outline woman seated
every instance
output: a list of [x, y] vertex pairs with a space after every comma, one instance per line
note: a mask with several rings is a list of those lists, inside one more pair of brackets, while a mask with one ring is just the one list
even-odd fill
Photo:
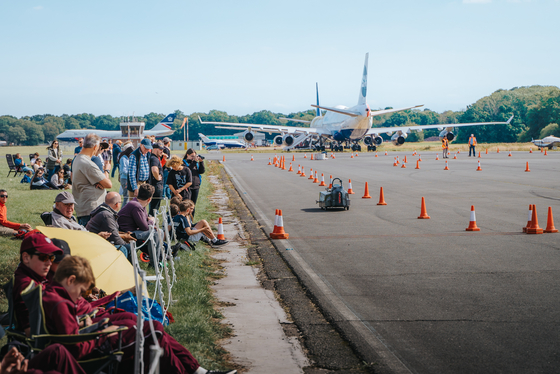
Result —
[[58, 187], [57, 187], [47, 180], [44, 176], [44, 169], [42, 168], [38, 168], [33, 177], [30, 186], [31, 191], [32, 190], [43, 189], [58, 189]]
[[32, 168], [27, 166], [23, 160], [19, 152], [15, 155], [14, 162], [15, 166], [20, 170], [21, 170], [24, 172], [30, 171], [34, 170]]
[[64, 176], [64, 171], [63, 169], [59, 169], [51, 178], [51, 184], [53, 185], [58, 189], [67, 189], [70, 187], [65, 183]]
[[41, 159], [40, 158], [36, 158], [35, 163], [34, 161], [33, 166], [34, 172], [36, 172], [39, 168], [43, 168], [43, 163]]
[[189, 240], [193, 242], [202, 241], [213, 246], [220, 246], [228, 243], [228, 241], [216, 238], [210, 226], [206, 220], [201, 220], [195, 224], [192, 223], [192, 215], [195, 205], [191, 200], [184, 200], [179, 205], [179, 214], [173, 217], [177, 239], [180, 241]]

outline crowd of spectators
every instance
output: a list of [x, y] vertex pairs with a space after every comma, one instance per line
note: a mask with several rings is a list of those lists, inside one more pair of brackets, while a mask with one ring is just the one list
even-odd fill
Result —
[[[132, 241], [146, 241], [151, 233], [155, 233], [155, 254], [162, 246], [163, 230], [155, 226], [154, 215], [160, 205], [161, 199], [172, 196], [171, 217], [177, 232], [177, 241], [203, 241], [212, 245], [223, 245], [228, 241], [217, 239], [207, 221], [193, 222], [195, 203], [192, 199], [197, 197], [204, 168], [203, 159], [192, 150], [187, 151], [184, 159], [170, 154], [168, 138], [162, 143], [146, 137], [135, 150], [132, 143], [116, 143], [106, 148], [98, 135], [88, 134], [75, 150], [75, 156], [62, 166], [62, 153], [56, 140], [48, 148], [47, 171], [51, 176], [46, 178], [38, 153], [33, 156], [28, 172], [35, 171], [29, 185], [31, 189], [62, 189], [71, 187], [72, 191], [62, 191], [56, 196], [50, 218], [50, 225], [70, 230], [88, 231], [99, 235], [115, 246], [129, 261], [133, 255], [130, 245]], [[33, 281], [43, 288], [43, 305], [45, 313], [45, 324], [53, 334], [77, 334], [80, 329], [76, 317], [93, 307], [81, 296], [96, 285], [89, 260], [71, 255], [67, 244], [55, 239], [51, 240], [39, 232], [33, 231], [24, 236], [20, 250], [20, 262], [14, 274], [13, 302], [17, 327], [29, 334], [29, 313], [20, 293]], [[11, 349], [2, 362], [2, 366], [18, 367], [19, 372], [26, 372], [29, 368], [55, 370], [52, 372], [83, 372], [75, 360], [89, 359], [101, 347], [116, 347], [117, 339], [109, 335], [94, 342], [80, 343], [74, 346], [54, 345], [42, 352], [44, 360], [33, 360], [29, 366], [22, 366], [22, 356]], [[159, 368], [168, 372], [201, 374], [210, 373], [235, 373], [235, 370], [225, 372], [209, 371], [201, 367], [189, 351], [164, 332], [163, 327], [159, 322], [154, 322], [158, 341], [164, 352]], [[123, 356], [122, 367], [129, 368], [134, 365], [134, 353], [136, 316], [126, 312], [105, 315], [111, 319], [107, 332], [122, 326], [132, 327], [123, 334]], [[0, 189], [0, 234], [10, 236], [33, 230], [29, 224], [9, 222], [7, 218], [7, 191]], [[118, 172], [121, 188], [119, 192], [105, 190], [112, 188], [110, 173]], [[146, 323], [143, 329], [147, 337], [152, 331]], [[96, 156], [102, 160], [101, 167], [94, 161]], [[104, 304], [95, 304], [102, 312]], [[146, 343], [152, 344], [152, 339], [146, 339]], [[86, 324], [94, 322], [86, 319]], [[112, 295], [106, 301], [116, 296]]]

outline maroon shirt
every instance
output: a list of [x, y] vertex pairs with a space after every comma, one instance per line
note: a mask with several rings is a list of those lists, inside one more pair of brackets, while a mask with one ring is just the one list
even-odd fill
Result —
[[119, 230], [126, 232], [130, 231], [131, 232], [139, 230], [142, 231], [148, 231], [149, 229], [148, 215], [145, 208], [139, 203], [137, 198], [132, 198], [119, 212], [117, 221], [119, 226]]
[[22, 263], [20, 263], [17, 268], [14, 275], [13, 299], [14, 303], [14, 315], [17, 323], [16, 324], [18, 328], [23, 330], [30, 327], [29, 322], [29, 312], [21, 296], [22, 291], [33, 281], [37, 284], [41, 284], [44, 290], [47, 283], [47, 278], [43, 277], [36, 273], [30, 268]]

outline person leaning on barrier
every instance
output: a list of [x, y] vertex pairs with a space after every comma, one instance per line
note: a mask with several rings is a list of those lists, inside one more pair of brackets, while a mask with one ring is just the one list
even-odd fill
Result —
[[110, 242], [130, 260], [130, 247], [128, 243], [131, 241], [135, 241], [130, 232], [124, 233], [119, 232], [119, 226], [117, 221], [118, 213], [117, 213], [120, 209], [122, 201], [121, 195], [115, 191], [107, 193], [104, 203], [91, 212], [91, 218], [86, 227], [87, 230], [94, 233], [107, 232], [111, 235], [106, 239]]

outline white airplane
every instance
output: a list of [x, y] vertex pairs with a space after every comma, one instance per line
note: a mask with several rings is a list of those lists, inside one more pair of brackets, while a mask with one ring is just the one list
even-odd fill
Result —
[[212, 147], [216, 145], [217, 149], [224, 148], [245, 148], [248, 146], [240, 141], [229, 139], [211, 139], [200, 132], [198, 135], [206, 147]]
[[[172, 113], [167, 116], [150, 130], [146, 131], [143, 131], [143, 125], [139, 126], [140, 122], [124, 122], [120, 123], [121, 131], [98, 130], [88, 129], [67, 130], [56, 137], [60, 141], [67, 141], [72, 142], [84, 137], [90, 133], [94, 133], [105, 139], [143, 139], [146, 135], [160, 137], [169, 136], [173, 134], [174, 130], [171, 129], [176, 116], [176, 113]], [[129, 127], [134, 127], [139, 131], [132, 133], [127, 132]]]
[[[202, 124], [222, 125], [215, 128], [246, 130], [244, 137], [247, 141], [251, 141], [254, 137], [253, 131], [264, 132], [277, 132], [281, 134], [274, 138], [274, 143], [279, 146], [284, 145], [287, 151], [307, 141], [315, 142], [315, 148], [319, 150], [325, 150], [323, 143], [324, 138], [336, 143], [334, 151], [343, 151], [342, 142], [353, 143], [352, 149], [357, 151], [361, 148], [358, 143], [362, 138], [369, 149], [375, 151], [376, 147], [382, 144], [383, 140], [379, 135], [384, 133], [391, 136], [391, 141], [396, 145], [402, 145], [411, 131], [419, 131], [436, 128], [441, 130], [440, 138], [446, 137], [451, 142], [455, 137], [452, 131], [454, 127], [505, 124], [509, 124], [513, 116], [506, 122], [465, 123], [461, 124], [442, 124], [418, 126], [410, 126], [379, 128], [372, 128], [373, 116], [416, 108], [424, 105], [418, 105], [405, 108], [380, 110], [372, 111], [366, 101], [367, 86], [368, 52], [366, 53], [362, 79], [357, 105], [350, 108], [340, 105], [333, 107], [320, 106], [319, 103], [310, 106], [317, 108], [318, 115], [311, 121], [288, 119], [281, 119], [296, 122], [309, 123], [310, 127], [282, 126], [262, 124], [248, 124], [221, 122], [205, 122], [198, 118]], [[320, 116], [319, 108], [327, 111], [324, 116]]]
[[558, 145], [559, 143], [560, 145], [560, 138], [551, 135], [539, 140], [532, 140], [531, 142], [536, 145], [539, 149], [541, 148], [556, 149]]

